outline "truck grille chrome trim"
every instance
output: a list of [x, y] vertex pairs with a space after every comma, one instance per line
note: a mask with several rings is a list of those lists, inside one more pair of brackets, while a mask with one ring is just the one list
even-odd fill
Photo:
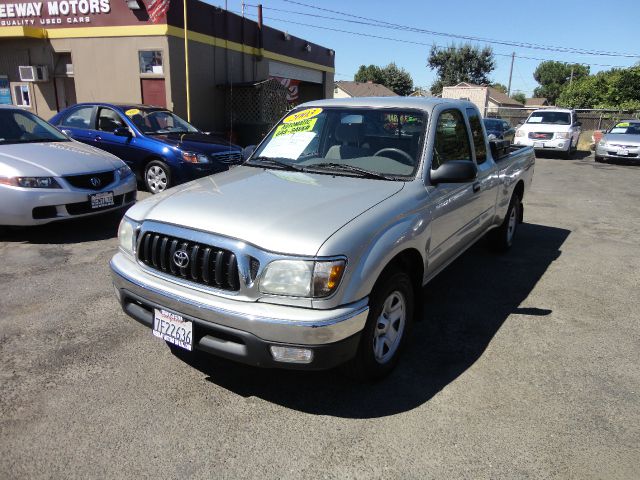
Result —
[[166, 274], [219, 289], [228, 291], [237, 292], [240, 288], [237, 256], [229, 250], [151, 231], [146, 231], [139, 238], [137, 253], [138, 259], [149, 268], [160, 271]]

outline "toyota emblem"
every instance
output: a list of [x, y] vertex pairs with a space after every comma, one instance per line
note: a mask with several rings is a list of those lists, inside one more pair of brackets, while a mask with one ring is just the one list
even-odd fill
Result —
[[93, 187], [99, 187], [101, 184], [101, 180], [97, 177], [91, 177], [90, 182]]
[[186, 268], [189, 263], [189, 257], [188, 253], [184, 250], [179, 250], [175, 252], [173, 256], [173, 260], [174, 264], [180, 268]]

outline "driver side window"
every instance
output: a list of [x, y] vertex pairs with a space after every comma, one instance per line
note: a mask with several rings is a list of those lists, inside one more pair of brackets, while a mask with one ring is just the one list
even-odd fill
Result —
[[459, 110], [451, 109], [441, 113], [437, 121], [434, 148], [431, 168], [436, 169], [441, 165], [452, 160], [472, 160], [468, 131], [463, 115]]

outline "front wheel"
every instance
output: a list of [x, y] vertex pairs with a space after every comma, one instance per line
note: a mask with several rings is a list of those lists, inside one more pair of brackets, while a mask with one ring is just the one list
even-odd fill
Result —
[[368, 381], [378, 379], [383, 377], [392, 371], [396, 364], [412, 325], [414, 305], [414, 289], [410, 278], [405, 272], [393, 270], [379, 279], [370, 296], [370, 309], [366, 324], [362, 333], [358, 350], [354, 358], [346, 365], [348, 373], [359, 380]]
[[147, 190], [153, 194], [159, 193], [165, 190], [171, 186], [171, 175], [169, 167], [163, 162], [158, 160], [152, 161], [145, 167], [144, 180]]

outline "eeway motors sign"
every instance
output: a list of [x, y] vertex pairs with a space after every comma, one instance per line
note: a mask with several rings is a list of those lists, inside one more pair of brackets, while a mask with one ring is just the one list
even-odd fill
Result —
[[109, 14], [111, 10], [110, 0], [54, 0], [43, 2], [24, 2], [4, 3], [0, 4], [0, 26], [32, 26], [37, 27], [86, 23], [90, 23], [95, 15]]

